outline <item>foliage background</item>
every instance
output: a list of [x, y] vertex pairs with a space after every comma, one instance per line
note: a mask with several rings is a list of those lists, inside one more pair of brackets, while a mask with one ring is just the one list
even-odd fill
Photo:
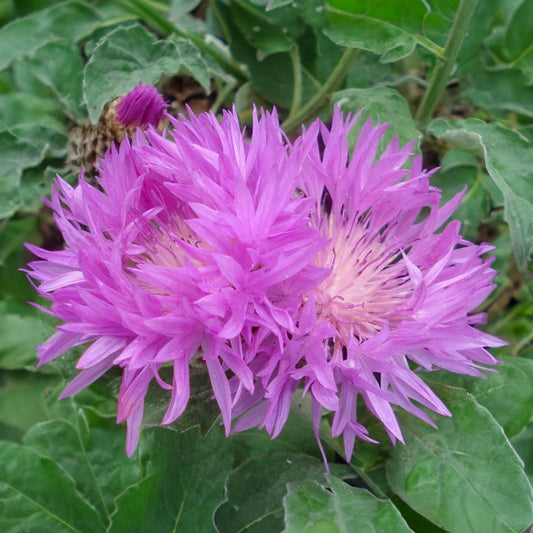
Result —
[[[1, 1], [0, 9], [0, 233], [0, 530], [8, 532], [263, 531], [506, 532], [521, 532], [533, 523], [533, 288], [531, 262], [533, 231], [533, 3], [529, 0], [415, 0], [411, 2], [351, 0], [177, 0]], [[296, 402], [286, 430], [274, 442], [261, 430], [223, 438], [202, 372], [193, 373], [193, 398], [185, 416], [169, 428], [156, 427], [167, 398], [155, 391], [149, 396], [148, 419], [137, 453], [129, 460], [124, 453], [125, 430], [114, 422], [118, 376], [107, 376], [72, 399], [55, 401], [73, 371], [72, 356], [36, 370], [35, 346], [52, 334], [54, 321], [26, 303], [37, 299], [21, 268], [31, 258], [22, 243], [61, 246], [49, 212], [40, 203], [57, 171], [75, 182], [76, 174], [66, 161], [68, 138], [76, 124], [97, 123], [106, 103], [130, 90], [137, 82], [164, 84], [176, 74], [196, 79], [205, 105], [216, 111], [235, 105], [244, 123], [251, 119], [252, 104], [278, 108], [287, 133], [297, 133], [300, 124], [319, 116], [328, 121], [335, 104], [348, 111], [365, 107], [364, 115], [389, 123], [404, 143], [416, 137], [427, 168], [442, 167], [432, 183], [442, 189], [445, 200], [467, 185], [468, 192], [457, 214], [467, 239], [494, 242], [498, 288], [484, 306], [489, 319], [486, 329], [510, 343], [495, 354], [505, 363], [484, 381], [437, 372], [425, 375], [454, 414], [452, 419], [434, 417], [438, 430], [399, 412], [407, 445], [390, 446], [378, 425], [368, 416], [366, 422], [380, 446], [358, 443], [351, 465], [342, 461], [338, 442], [323, 435], [332, 473], [326, 477], [309, 423], [306, 399]], [[457, 10], [476, 6], [471, 22], [431, 121], [420, 102], [448, 50], [447, 42]]]

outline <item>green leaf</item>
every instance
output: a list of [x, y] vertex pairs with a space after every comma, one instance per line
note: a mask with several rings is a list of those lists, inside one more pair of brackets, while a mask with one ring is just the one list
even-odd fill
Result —
[[532, 38], [533, 32], [533, 2], [526, 0], [515, 10], [506, 28], [503, 45], [504, 53], [511, 66], [520, 69], [524, 75], [528, 85], [533, 85], [533, 42]]
[[529, 478], [531, 483], [533, 483], [533, 422], [516, 438], [512, 440], [513, 446], [523, 461], [524, 463], [525, 470]]
[[453, 414], [451, 418], [432, 416], [439, 427], [435, 429], [406, 413], [399, 413], [399, 419], [407, 444], [394, 447], [387, 463], [387, 477], [392, 488], [408, 505], [434, 523], [453, 533], [503, 532], [514, 533], [530, 525], [533, 519], [533, 491], [523, 470], [520, 460], [499, 426], [485, 408], [478, 405], [470, 395], [458, 389], [443, 386], [434, 388]]
[[[36, 294], [24, 273], [19, 271], [32, 256], [23, 246], [23, 242], [34, 242], [39, 238], [35, 219], [28, 218], [11, 219], [0, 223], [0, 292], [6, 300], [16, 300], [24, 303], [16, 310], [17, 314], [28, 315], [32, 309], [24, 302], [35, 298]], [[9, 305], [5, 302], [0, 304], [0, 314], [14, 312], [13, 308], [9, 309], [4, 306]], [[2, 355], [0, 361], [5, 360]], [[3, 344], [0, 339], [0, 346]]]
[[175, 44], [179, 55], [182, 59], [182, 64], [181, 68], [197, 81], [198, 81], [208, 95], [211, 92], [210, 79], [211, 66], [198, 48], [191, 42], [185, 39], [175, 39]]
[[305, 481], [289, 483], [284, 502], [286, 527], [283, 533], [299, 533], [305, 531], [319, 533], [331, 533], [358, 532], [373, 533], [384, 532], [407, 533], [412, 531], [408, 526], [398, 511], [389, 500], [379, 500], [365, 490], [351, 487], [343, 481], [330, 476], [326, 487], [314, 481]]
[[[455, 149], [451, 149], [443, 158], [440, 170], [431, 177], [431, 184], [443, 190], [442, 199], [444, 203], [467, 187], [467, 191], [460, 205], [453, 214], [453, 218], [462, 221], [461, 235], [470, 240], [478, 239], [479, 228], [484, 219], [489, 215], [492, 207], [490, 195], [484, 185], [490, 178], [478, 167], [475, 156], [473, 154]], [[458, 152], [474, 156], [474, 161], [462, 161], [452, 162], [451, 158]]]
[[169, 18], [176, 19], [183, 16], [197, 8], [201, 1], [202, 0], [172, 0], [170, 4], [169, 14]]
[[533, 118], [533, 87], [526, 87], [523, 74], [518, 69], [503, 69], [501, 70], [483, 70], [475, 74], [465, 90], [465, 95], [476, 104], [493, 113], [500, 111], [517, 113], [529, 118]]
[[108, 533], [129, 533], [136, 531], [160, 533], [169, 531], [200, 532], [214, 531], [212, 515], [217, 505], [222, 501], [224, 481], [231, 467], [231, 452], [229, 442], [223, 435], [222, 428], [216, 427], [203, 437], [198, 430], [194, 429], [185, 433], [179, 433], [163, 428], [155, 428], [144, 432], [141, 444], [151, 443], [142, 453], [149, 453], [148, 477], [136, 485], [128, 489], [116, 499], [117, 511], [112, 516], [112, 523]]
[[324, 465], [320, 460], [301, 454], [280, 453], [256, 457], [244, 463], [230, 473], [226, 485], [226, 501], [218, 508], [215, 514], [215, 523], [219, 531], [226, 533], [232, 533], [245, 530], [250, 533], [280, 531], [283, 525], [283, 518], [284, 512], [282, 502], [284, 497], [287, 493], [287, 483], [308, 480], [323, 482], [324, 478]]
[[497, 369], [498, 373], [490, 374], [486, 380], [476, 380], [471, 391], [477, 402], [487, 408], [504, 429], [508, 437], [512, 437], [520, 433], [533, 417], [533, 360], [517, 357], [508, 357], [499, 357], [504, 364]]
[[137, 482], [141, 476], [141, 467], [138, 454], [129, 459], [125, 452], [125, 442], [126, 434], [124, 426], [118, 426], [114, 420], [106, 420], [93, 415], [88, 416], [80, 409], [76, 409], [70, 420], [56, 419], [38, 424], [30, 429], [24, 439], [24, 444], [33, 448], [42, 455], [54, 460], [68, 472], [76, 483], [76, 487], [99, 512], [107, 525], [111, 513], [114, 509], [114, 498], [128, 487]]
[[20, 304], [15, 302], [1, 301], [0, 306], [0, 355], [0, 368], [9, 369], [20, 369], [35, 366], [37, 362], [35, 346], [44, 342], [51, 333], [51, 328], [43, 319], [42, 314], [37, 312], [28, 305]]
[[497, 372], [487, 374], [486, 380], [470, 376], [460, 376], [452, 375], [446, 372], [436, 372], [427, 375], [428, 381], [449, 384], [455, 386], [461, 386], [470, 392], [478, 403], [488, 409], [505, 431], [506, 435], [510, 438], [520, 433], [533, 417], [533, 360], [520, 357], [506, 356], [498, 356], [503, 364], [496, 368]]
[[20, 90], [27, 93], [34, 94], [57, 100], [63, 110], [75, 121], [80, 122], [86, 119], [87, 114], [84, 108], [82, 89], [83, 69], [84, 63], [78, 46], [67, 41], [58, 40], [47, 43], [38, 49], [30, 56], [17, 61], [13, 66], [16, 83]]
[[533, 168], [531, 164], [533, 157], [533, 146], [518, 134], [496, 123], [486, 123], [478, 119], [455, 120], [436, 119], [430, 124], [428, 131], [437, 137], [449, 141], [461, 148], [473, 151], [483, 158], [489, 175], [503, 194], [505, 206], [505, 218], [508, 223], [518, 267], [525, 272], [533, 250]]
[[47, 531], [58, 533], [103, 533], [105, 529], [96, 511], [76, 492], [74, 483], [68, 474], [55, 462], [41, 456], [30, 448], [9, 442], [0, 442], [0, 499], [2, 510], [0, 517], [0, 531], [22, 531], [29, 533], [40, 533]]
[[46, 400], [59, 382], [58, 376], [53, 376], [20, 371], [13, 371], [9, 372], [3, 371], [0, 375], [0, 394], [2, 398], [0, 405], [0, 421], [5, 424], [25, 431], [35, 424], [49, 418], [49, 414], [46, 404]]
[[10, 132], [5, 131], [0, 133], [0, 219], [9, 217], [16, 212], [20, 205], [19, 191], [21, 175], [24, 169], [38, 165], [44, 158], [49, 145], [44, 140], [35, 143], [23, 137], [19, 137]]
[[349, 135], [349, 139], [352, 145], [365, 121], [372, 118], [374, 122], [390, 123], [390, 127], [384, 138], [385, 142], [389, 142], [394, 134], [398, 135], [400, 141], [403, 145], [414, 140], [418, 141], [421, 135], [420, 131], [416, 129], [408, 104], [404, 97], [395, 90], [387, 87], [376, 87], [367, 89], [348, 89], [335, 93], [332, 98], [332, 102], [345, 112], [355, 113], [365, 108], [356, 125]]
[[234, 0], [231, 7], [234, 22], [247, 42], [252, 46], [263, 53], [263, 56], [280, 52], [285, 52], [294, 47], [295, 42], [289, 34], [288, 28], [282, 26], [284, 21], [281, 15], [281, 20], [277, 20], [273, 17], [279, 18], [280, 12], [287, 12], [284, 10], [277, 10], [273, 13], [267, 13], [245, 0]]
[[326, 35], [338, 45], [370, 51], [381, 56], [381, 61], [386, 62], [396, 61], [409, 55], [415, 48], [417, 43], [436, 48], [436, 46], [421, 35], [423, 21], [429, 10], [427, 4], [421, 0], [415, 0], [411, 2], [376, 2], [372, 0], [362, 0], [355, 2], [351, 0], [328, 0], [328, 19], [329, 25], [325, 31]]
[[84, 94], [91, 121], [96, 123], [106, 102], [126, 93], [139, 83], [152, 84], [157, 82], [162, 74], [176, 74], [182, 64], [182, 59], [175, 43], [171, 41], [157, 41], [156, 37], [139, 25], [135, 24], [126, 28], [121, 27], [111, 32], [99, 42], [85, 68], [84, 75]]
[[70, 41], [78, 41], [92, 32], [101, 22], [101, 17], [95, 9], [85, 3], [73, 0], [33, 13], [26, 17], [18, 19], [7, 25], [0, 30], [0, 71], [8, 66], [15, 60], [32, 53], [45, 43], [59, 39], [66, 39]]
[[65, 127], [62, 117], [61, 108], [51, 99], [38, 96], [23, 94], [17, 91], [16, 93], [0, 94], [0, 131], [4, 131], [11, 130], [19, 126], [44, 126], [56, 131], [62, 131]]

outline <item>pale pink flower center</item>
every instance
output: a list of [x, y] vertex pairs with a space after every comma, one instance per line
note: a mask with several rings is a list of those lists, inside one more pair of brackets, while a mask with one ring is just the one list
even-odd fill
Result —
[[323, 229], [331, 239], [330, 245], [319, 254], [318, 261], [320, 265], [332, 269], [330, 274], [316, 290], [315, 299], [320, 317], [330, 322], [337, 330], [343, 341], [354, 335], [361, 340], [369, 338], [381, 330], [384, 324], [393, 327], [402, 320], [401, 308], [412, 292], [412, 287], [399, 251], [397, 247], [391, 246], [389, 233], [385, 227], [382, 231], [370, 232], [364, 222], [357, 222], [350, 226], [334, 227], [332, 217], [326, 217]]

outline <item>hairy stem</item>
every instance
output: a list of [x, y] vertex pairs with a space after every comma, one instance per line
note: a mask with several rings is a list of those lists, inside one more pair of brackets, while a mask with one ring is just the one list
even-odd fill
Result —
[[444, 50], [444, 56], [438, 58], [428, 88], [425, 93], [416, 114], [415, 119], [419, 128], [423, 130], [427, 127], [437, 104], [441, 97], [467, 32], [469, 24], [477, 4], [477, 0], [461, 0], [451, 29]]

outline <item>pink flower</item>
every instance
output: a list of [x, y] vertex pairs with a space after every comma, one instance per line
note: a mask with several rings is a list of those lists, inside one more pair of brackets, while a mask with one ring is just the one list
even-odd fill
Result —
[[429, 423], [434, 423], [417, 405], [424, 406], [442, 415], [451, 415], [446, 407], [419, 376], [419, 370], [445, 369], [455, 373], [482, 376], [479, 365], [499, 362], [485, 350], [505, 343], [473, 327], [484, 322], [484, 315], [471, 313], [494, 289], [495, 272], [483, 257], [493, 247], [469, 242], [460, 237], [460, 222], [445, 223], [461, 201], [463, 192], [439, 208], [441, 193], [429, 184], [430, 172], [422, 170], [419, 156], [412, 158], [411, 145], [400, 147], [396, 138], [378, 155], [386, 125], [373, 127], [370, 121], [364, 124], [350, 158], [346, 137], [355, 120], [345, 120], [337, 109], [330, 130], [317, 120], [297, 141], [291, 155], [302, 163], [297, 182], [302, 196], [313, 201], [315, 207], [309, 222], [329, 243], [314, 256], [313, 264], [329, 271], [329, 275], [312, 290], [302, 294], [301, 306], [293, 320], [297, 328], [285, 337], [282, 349], [265, 348], [265, 364], [259, 373], [263, 395], [242, 399], [241, 411], [250, 408], [237, 424], [237, 430], [258, 424], [276, 436], [287, 418], [292, 395], [301, 383], [312, 396], [314, 425], [317, 432], [322, 410], [333, 413], [332, 436], [343, 435], [347, 460], [352, 456], [355, 437], [369, 439], [367, 431], [357, 420], [357, 398], [361, 397], [368, 408], [383, 424], [393, 442], [403, 439], [392, 405], [397, 405]]
[[[287, 420], [293, 395], [300, 386], [311, 396], [315, 432], [324, 412], [332, 412], [332, 435], [343, 435], [347, 459], [351, 456], [356, 437], [372, 440], [357, 418], [356, 405], [359, 396], [386, 428], [393, 441], [403, 438], [392, 407], [398, 406], [431, 423], [418, 404], [447, 416], [447, 408], [420, 378], [417, 370], [441, 368], [457, 373], [481, 375], [478, 365], [498, 362], [485, 350], [502, 342], [474, 328], [485, 318], [472, 312], [493, 290], [494, 271], [482, 256], [492, 248], [462, 240], [458, 222], [445, 223], [461, 200], [461, 194], [440, 208], [440, 192], [429, 185], [430, 172], [422, 171], [419, 159], [395, 140], [377, 156], [385, 127], [365, 124], [350, 158], [346, 138], [353, 124], [336, 111], [330, 131], [318, 120], [292, 145], [282, 133], [275, 113], [254, 117], [251, 136], [242, 131], [235, 113], [226, 113], [220, 124], [213, 114], [171, 120], [172, 131], [167, 135], [150, 128], [109, 151], [100, 166], [99, 190], [81, 179], [75, 188], [58, 178], [49, 203], [66, 243], [63, 251], [48, 251], [28, 246], [42, 260], [31, 262], [29, 275], [39, 284], [37, 290], [51, 301], [51, 313], [62, 321], [56, 333], [37, 350], [42, 365], [78, 345], [88, 345], [76, 366], [80, 371], [61, 396], [73, 395], [115, 366], [123, 370], [118, 403], [118, 422], [128, 421], [127, 453], [131, 454], [137, 444], [147, 390], [153, 381], [171, 393], [163, 424], [171, 423], [185, 411], [189, 397], [189, 365], [193, 359], [205, 366], [227, 432], [258, 425], [277, 437]], [[173, 382], [166, 384], [158, 373], [163, 364], [173, 366]]]
[[[313, 264], [313, 259], [326, 242], [308, 222], [313, 202], [295, 196], [298, 161], [288, 156], [288, 147], [275, 114], [255, 117], [252, 137], [247, 141], [235, 114], [227, 113], [220, 125], [214, 115], [205, 114], [197, 118], [173, 120], [172, 139], [151, 130], [140, 132], [132, 142], [124, 140], [118, 149], [112, 148], [102, 161], [99, 182], [102, 192], [81, 179], [75, 189], [58, 177], [49, 203], [66, 243], [63, 251], [48, 251], [28, 246], [41, 260], [30, 263], [30, 275], [39, 283], [38, 292], [52, 301], [50, 312], [63, 322], [54, 336], [37, 349], [41, 365], [53, 359], [75, 345], [90, 344], [76, 365], [81, 371], [67, 387], [61, 397], [73, 395], [116, 365], [124, 370], [118, 408], [118, 421], [128, 422], [127, 452], [131, 455], [136, 445], [143, 414], [144, 397], [152, 380], [171, 391], [170, 403], [162, 423], [171, 423], [183, 413], [189, 398], [189, 363], [194, 357], [204, 362], [228, 434], [230, 430], [233, 405], [243, 391], [253, 392], [255, 379], [251, 365], [263, 335], [273, 335], [281, 343], [287, 332], [292, 330], [302, 295], [324, 278], [328, 271]], [[165, 384], [157, 372], [164, 363], [174, 365], [173, 384]], [[231, 372], [237, 385], [231, 389], [227, 374]]]
[[154, 86], [138, 84], [131, 91], [121, 98], [117, 106], [117, 117], [119, 122], [126, 127], [134, 127], [151, 125], [156, 127], [163, 118], [166, 111], [166, 104], [162, 96]]

